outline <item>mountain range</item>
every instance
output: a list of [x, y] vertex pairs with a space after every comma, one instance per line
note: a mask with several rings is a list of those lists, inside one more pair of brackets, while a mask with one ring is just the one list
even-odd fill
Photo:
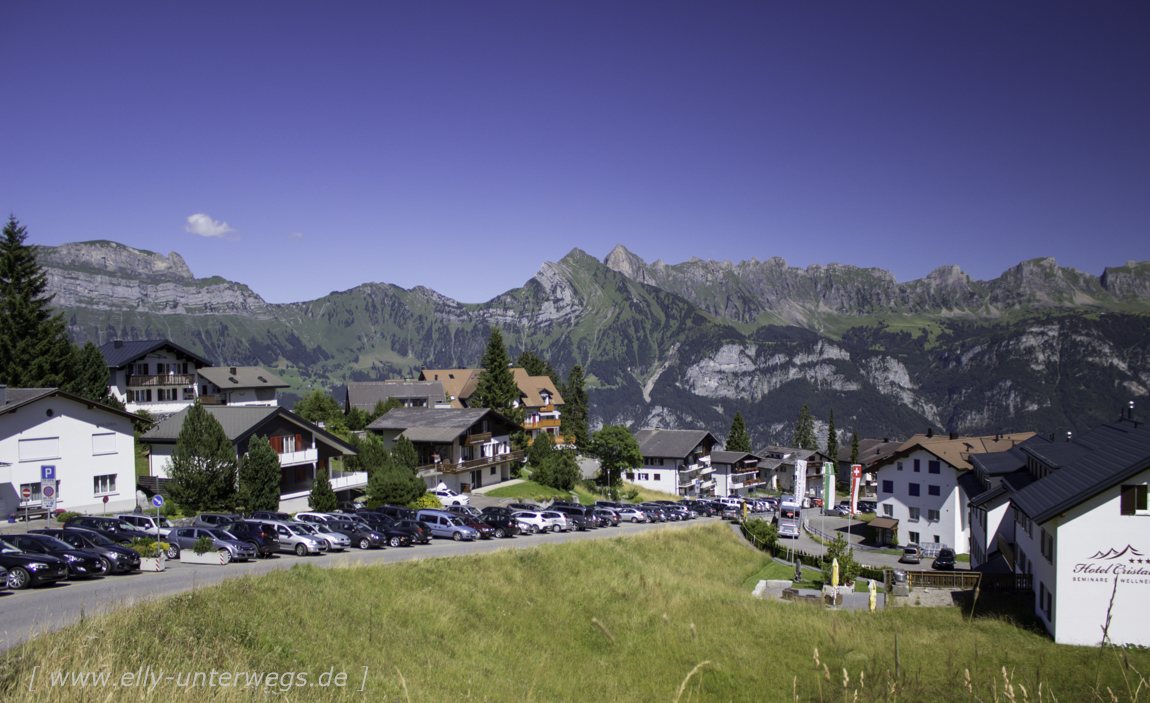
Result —
[[462, 304], [428, 288], [369, 283], [303, 303], [269, 304], [244, 284], [217, 278], [196, 278], [178, 253], [162, 255], [104, 240], [38, 248], [55, 307], [65, 314], [71, 335], [77, 342], [168, 338], [222, 365], [264, 365], [292, 384], [295, 395], [320, 386], [338, 395], [348, 381], [411, 377], [421, 368], [475, 367], [493, 326], [499, 327], [513, 357], [526, 349], [547, 360], [563, 375], [575, 363], [585, 368], [593, 425], [707, 429], [723, 440], [736, 410], [744, 415], [755, 446], [789, 442], [800, 407], [808, 403], [824, 440], [832, 408], [842, 443], [856, 429], [862, 437], [903, 437], [927, 429], [977, 434], [1032, 430], [1044, 433], [1078, 432], [1116, 416], [1129, 400], [1147, 395], [1150, 383], [1150, 262], [1128, 262], [1093, 276], [1044, 258], [1022, 262], [991, 281], [975, 281], [955, 266], [943, 266], [922, 279], [899, 284], [887, 270], [836, 264], [795, 269], [779, 258], [732, 263], [692, 259], [681, 264], [647, 263], [619, 245], [601, 261], [578, 249], [542, 267], [528, 283], [481, 304]]

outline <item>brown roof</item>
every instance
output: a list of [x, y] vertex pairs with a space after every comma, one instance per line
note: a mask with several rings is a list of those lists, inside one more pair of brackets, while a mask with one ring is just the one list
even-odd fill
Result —
[[522, 403], [528, 408], [541, 407], [548, 404], [541, 398], [541, 392], [547, 392], [551, 397], [551, 403], [558, 405], [564, 405], [562, 397], [549, 376], [529, 376], [524, 368], [512, 368], [513, 373], [516, 383], [520, 390]]
[[882, 517], [876, 517], [868, 523], [868, 526], [878, 529], [889, 529], [893, 530], [897, 529], [899, 522], [897, 519]]
[[899, 449], [874, 465], [874, 469], [889, 464], [896, 459], [904, 457], [917, 449], [924, 449], [960, 471], [973, 469], [968, 458], [973, 454], [978, 454], [1007, 451], [1016, 445], [1034, 436], [1034, 431], [981, 437], [962, 437], [952, 438], [947, 435], [939, 435], [929, 436], [925, 434], [915, 435], [902, 444]]
[[[444, 392], [451, 398], [452, 408], [462, 408], [464, 403], [474, 392], [477, 385], [479, 375], [484, 369], [423, 369], [420, 374], [419, 381], [438, 381], [443, 384]], [[529, 376], [523, 368], [512, 368], [513, 375], [521, 395], [521, 402], [527, 407], [542, 407], [546, 404], [539, 395], [542, 390], [551, 394], [553, 404], [562, 405], [564, 401], [549, 376]]]

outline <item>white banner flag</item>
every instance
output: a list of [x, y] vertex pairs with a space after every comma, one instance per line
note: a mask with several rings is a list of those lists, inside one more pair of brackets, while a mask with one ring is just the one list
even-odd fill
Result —
[[799, 459], [795, 463], [795, 467], [794, 490], [796, 503], [801, 506], [805, 504], [803, 502], [806, 495], [807, 488], [806, 484], [807, 468], [807, 461]]

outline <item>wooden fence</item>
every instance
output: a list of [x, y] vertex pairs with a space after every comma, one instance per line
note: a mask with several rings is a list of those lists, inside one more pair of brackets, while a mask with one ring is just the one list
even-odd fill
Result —
[[[973, 590], [977, 588], [986, 591], [1032, 591], [1032, 576], [1028, 574], [998, 574], [963, 571], [934, 571], [906, 570], [907, 584], [910, 588], [935, 588], [955, 590]], [[894, 581], [894, 570], [888, 568], [884, 573], [884, 583], [889, 590], [892, 586]]]

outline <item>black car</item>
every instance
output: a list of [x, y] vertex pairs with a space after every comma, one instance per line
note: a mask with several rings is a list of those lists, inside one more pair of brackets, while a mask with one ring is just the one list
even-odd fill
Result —
[[70, 579], [84, 579], [104, 575], [106, 570], [104, 564], [98, 555], [92, 552], [76, 549], [69, 544], [53, 537], [36, 534], [25, 534], [21, 535], [6, 535], [4, 541], [28, 555], [51, 555], [67, 561]]
[[28, 534], [40, 534], [56, 538], [76, 548], [97, 554], [103, 563], [106, 574], [127, 573], [140, 569], [140, 555], [136, 550], [117, 544], [97, 533], [78, 528], [71, 529], [44, 529], [30, 530]]
[[518, 522], [512, 517], [495, 513], [482, 513], [477, 519], [494, 528], [494, 536], [498, 538], [511, 537], [519, 534]]
[[282, 522], [292, 522], [291, 516], [286, 513], [280, 512], [256, 510], [252, 513], [251, 520], [268, 520]]
[[275, 526], [256, 520], [245, 520], [229, 523], [225, 529], [242, 541], [247, 542], [256, 548], [257, 558], [267, 558], [279, 551], [279, 540]]
[[414, 520], [416, 516], [416, 511], [410, 508], [390, 505], [376, 507], [373, 512], [379, 513], [396, 520]]
[[950, 548], [941, 548], [935, 558], [932, 564], [932, 569], [939, 570], [953, 570], [955, 567], [956, 556], [954, 550]]
[[512, 518], [515, 511], [507, 507], [497, 506], [490, 506], [482, 509], [481, 511], [482, 515], [498, 515], [503, 517]]
[[350, 520], [333, 520], [327, 524], [331, 529], [348, 537], [353, 545], [361, 549], [380, 548], [387, 544], [395, 547], [411, 545], [411, 533], [384, 526], [377, 527]]
[[536, 512], [543, 509], [538, 505], [527, 503], [522, 503], [516, 502], [508, 505], [507, 507], [514, 510], [523, 510]]
[[395, 522], [393, 527], [402, 530], [409, 531], [412, 535], [412, 539], [413, 543], [429, 544], [432, 536], [430, 528], [422, 522], [414, 519], [402, 519]]
[[64, 528], [83, 528], [97, 533], [118, 544], [131, 545], [134, 539], [154, 539], [152, 535], [135, 529], [126, 523], [116, 518], [92, 516], [78, 516], [70, 519], [64, 524]]
[[29, 555], [0, 540], [0, 565], [8, 570], [8, 587], [14, 590], [18, 590], [38, 585], [48, 584], [67, 579], [69, 572], [67, 561], [51, 555]]

